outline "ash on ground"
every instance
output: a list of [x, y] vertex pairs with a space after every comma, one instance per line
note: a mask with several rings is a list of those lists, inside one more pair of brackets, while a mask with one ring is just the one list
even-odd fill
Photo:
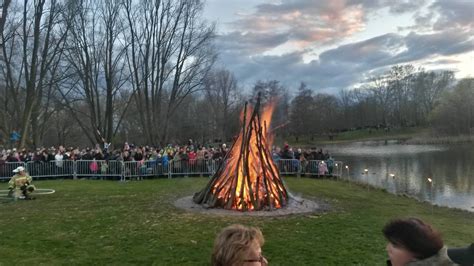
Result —
[[216, 215], [243, 216], [269, 216], [267, 217], [276, 216], [285, 216], [297, 214], [322, 213], [330, 211], [330, 207], [328, 203], [321, 200], [312, 200], [296, 197], [290, 197], [287, 206], [279, 209], [252, 211], [246, 211], [228, 210], [220, 208], [211, 208], [195, 203], [192, 196], [186, 196], [188, 197], [181, 198], [175, 201], [174, 204], [178, 208], [193, 212], [205, 214]]

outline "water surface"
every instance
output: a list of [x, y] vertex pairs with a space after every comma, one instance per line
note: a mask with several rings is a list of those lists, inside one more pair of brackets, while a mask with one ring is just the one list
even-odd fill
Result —
[[406, 193], [419, 199], [429, 201], [439, 205], [459, 208], [474, 212], [474, 144], [446, 145], [403, 145], [392, 142], [360, 142], [348, 144], [331, 145], [326, 147], [336, 159], [344, 162], [349, 168], [344, 168], [343, 178], [349, 178], [354, 181], [358, 181], [384, 188], [393, 193]]

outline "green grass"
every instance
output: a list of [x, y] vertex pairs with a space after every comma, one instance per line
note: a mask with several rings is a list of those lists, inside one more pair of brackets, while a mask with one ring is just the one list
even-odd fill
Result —
[[345, 140], [368, 139], [403, 139], [408, 138], [419, 135], [422, 135], [426, 133], [426, 129], [416, 128], [402, 128], [398, 129], [391, 129], [390, 131], [386, 131], [382, 129], [374, 130], [376, 129], [364, 129], [352, 131], [343, 132], [339, 134], [334, 138], [337, 140]]
[[300, 137], [297, 143], [295, 137], [291, 137], [290, 139], [284, 139], [277, 137], [276, 141], [275, 143], [281, 146], [283, 143], [287, 142], [292, 145], [304, 145], [329, 144], [357, 141], [380, 140], [391, 140], [395, 139], [400, 140], [405, 140], [417, 137], [426, 138], [429, 136], [430, 129], [424, 128], [402, 128], [398, 129], [392, 129], [387, 132], [382, 129], [377, 130], [375, 129], [363, 129], [344, 132], [339, 133], [336, 135], [334, 135], [331, 141], [328, 136], [317, 136], [312, 139], [308, 136]]
[[[462, 246], [474, 240], [474, 213], [439, 207], [435, 207], [432, 215], [430, 205], [407, 198], [394, 196], [381, 190], [367, 189], [341, 181], [300, 178], [286, 178], [286, 182], [293, 193], [309, 198], [320, 198], [328, 201], [334, 210], [326, 213], [273, 218], [255, 217], [218, 217], [209, 215], [189, 213], [174, 207], [172, 203], [178, 198], [189, 195], [201, 189], [209, 179], [205, 178], [182, 178], [139, 181], [124, 183], [106, 181], [66, 180], [34, 182], [38, 188], [55, 188], [56, 194], [39, 196], [34, 201], [0, 202], [0, 265], [35, 265], [94, 264], [127, 265], [131, 264], [150, 265], [209, 265], [213, 241], [217, 233], [225, 226], [236, 223], [261, 227], [266, 240], [263, 251], [272, 265], [384, 265], [386, 257], [385, 242], [380, 230], [388, 220], [395, 217], [418, 217], [432, 224], [442, 232], [447, 246]], [[8, 184], [0, 182], [0, 189], [5, 189]]]

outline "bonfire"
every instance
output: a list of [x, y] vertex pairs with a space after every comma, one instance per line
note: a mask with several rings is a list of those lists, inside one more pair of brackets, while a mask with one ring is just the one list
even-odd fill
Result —
[[260, 113], [261, 98], [259, 94], [256, 103], [253, 108], [246, 103], [241, 115], [242, 129], [224, 158], [219, 168], [205, 188], [200, 192], [196, 193], [193, 198], [194, 202], [210, 208], [222, 208], [232, 210], [246, 211], [279, 209], [287, 205], [288, 199], [288, 194], [280, 176], [279, 171], [271, 156], [272, 134], [268, 130], [276, 102], [269, 102]]

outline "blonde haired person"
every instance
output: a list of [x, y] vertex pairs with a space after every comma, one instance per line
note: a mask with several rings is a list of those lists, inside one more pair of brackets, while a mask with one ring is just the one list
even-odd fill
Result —
[[261, 255], [261, 248], [265, 242], [261, 231], [257, 228], [240, 225], [232, 225], [223, 229], [219, 234], [215, 240], [211, 261], [213, 266], [241, 266], [264, 265], [268, 265], [267, 259]]

